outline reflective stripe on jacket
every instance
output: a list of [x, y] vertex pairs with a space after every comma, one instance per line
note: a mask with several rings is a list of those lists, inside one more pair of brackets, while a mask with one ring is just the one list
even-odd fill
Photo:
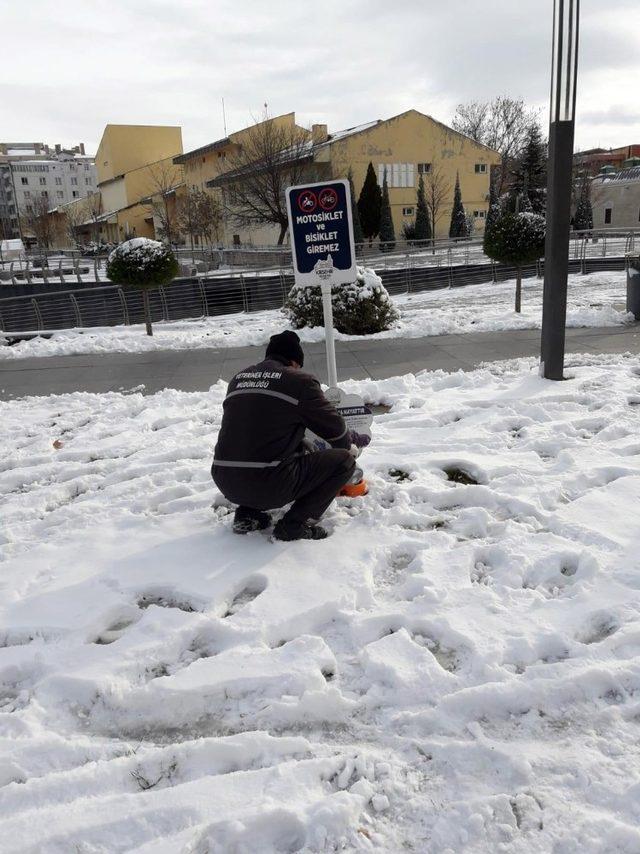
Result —
[[349, 448], [351, 443], [345, 422], [332, 404], [326, 399], [316, 378], [309, 374], [291, 367], [276, 357], [271, 357], [240, 372], [231, 380], [223, 406], [223, 417], [214, 456], [214, 465], [222, 467], [263, 468], [275, 466], [299, 452], [306, 427], [337, 448]]

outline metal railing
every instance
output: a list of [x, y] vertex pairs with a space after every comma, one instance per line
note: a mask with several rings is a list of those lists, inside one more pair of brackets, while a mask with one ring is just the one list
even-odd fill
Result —
[[[86, 283], [67, 289], [60, 283], [22, 286], [30, 292], [0, 298], [0, 331], [11, 337], [71, 328], [99, 327], [142, 323], [144, 318], [141, 292], [137, 289], [125, 289], [109, 283]], [[169, 286], [150, 291], [151, 316], [154, 322], [210, 317], [226, 314], [282, 308], [294, 281], [291, 268], [276, 270], [263, 270], [223, 276], [197, 276], [177, 279]], [[395, 295], [514, 279], [515, 267], [490, 262], [487, 258], [469, 258], [469, 263], [462, 263], [458, 257], [449, 256], [449, 263], [424, 264], [420, 255], [395, 256], [392, 252], [373, 265], [389, 293]], [[625, 270], [626, 256], [594, 254], [580, 250], [569, 261], [570, 271], [585, 273], [600, 270]], [[543, 276], [544, 262], [540, 262], [523, 267], [523, 277]]]

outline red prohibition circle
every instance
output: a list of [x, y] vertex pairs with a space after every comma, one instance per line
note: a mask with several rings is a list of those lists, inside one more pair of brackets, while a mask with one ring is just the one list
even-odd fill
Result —
[[325, 211], [331, 211], [336, 207], [338, 200], [337, 192], [331, 188], [324, 188], [319, 192], [318, 200], [320, 207]]
[[317, 203], [317, 198], [314, 192], [306, 190], [299, 194], [297, 201], [298, 207], [305, 213], [311, 213], [316, 209]]

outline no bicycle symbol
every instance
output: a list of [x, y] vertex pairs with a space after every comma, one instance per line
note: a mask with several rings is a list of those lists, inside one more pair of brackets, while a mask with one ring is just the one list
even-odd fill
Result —
[[331, 211], [336, 207], [338, 200], [337, 193], [331, 188], [323, 188], [318, 195], [318, 201], [321, 208], [326, 211]]

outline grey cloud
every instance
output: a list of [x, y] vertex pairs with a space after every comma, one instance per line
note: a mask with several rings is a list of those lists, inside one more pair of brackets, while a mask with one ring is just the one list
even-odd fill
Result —
[[[97, 16], [95, 4], [72, 5], [69, 0], [31, 0], [29, 20], [12, 5], [8, 18], [14, 37], [4, 43], [3, 65], [9, 79], [2, 82], [4, 133], [14, 137], [57, 137], [56, 141], [98, 140], [104, 124], [111, 121], [182, 124], [186, 147], [195, 147], [223, 134], [220, 98], [225, 96], [228, 130], [240, 128], [261, 114], [265, 100], [272, 114], [295, 110], [303, 124], [326, 120], [332, 130], [395, 114], [413, 106], [448, 122], [457, 103], [507, 93], [545, 108], [548, 102], [552, 3], [533, 0], [437, 3], [426, 0], [327, 0], [321, 5], [285, 0], [272, 4], [251, 0], [136, 0], [111, 5], [108, 16]], [[624, 25], [636, 15], [637, 1], [612, 0], [605, 6], [584, 7], [579, 100], [590, 108], [580, 119], [581, 134], [617, 141], [621, 126], [630, 134], [636, 121], [632, 107], [613, 108], [601, 91], [594, 102], [594, 85], [603, 73], [629, 79], [640, 74], [637, 26]]]

